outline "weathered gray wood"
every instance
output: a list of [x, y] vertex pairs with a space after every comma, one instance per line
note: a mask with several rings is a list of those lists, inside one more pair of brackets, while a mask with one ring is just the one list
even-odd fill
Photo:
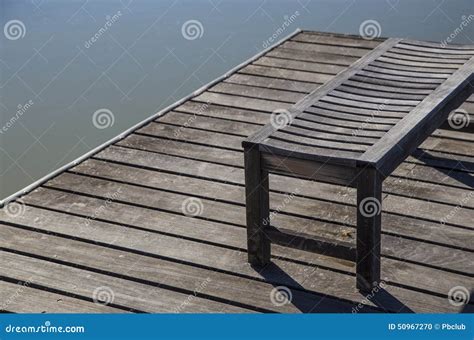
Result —
[[336, 241], [321, 237], [304, 233], [298, 232], [283, 228], [277, 228], [270, 226], [266, 232], [271, 242], [285, 247], [289, 247], [315, 253], [319, 253], [328, 256], [332, 256], [351, 261], [356, 261], [356, 250], [352, 242], [344, 242]]
[[315, 34], [311, 32], [303, 32], [299, 34], [291, 39], [293, 41], [309, 42], [318, 44], [333, 45], [349, 47], [354, 47], [372, 49], [379, 45], [383, 39], [378, 39], [370, 40], [362, 39], [357, 36], [353, 36], [341, 37], [340, 35], [332, 34]]
[[290, 90], [297, 93], [301, 93], [303, 95], [308, 93], [315, 89], [316, 85], [304, 82], [289, 80], [272, 78], [242, 74], [235, 74], [230, 77], [223, 82], [227, 83], [247, 85], [266, 88], [278, 90]]
[[470, 50], [450, 49], [450, 47], [433, 47], [419, 46], [412, 44], [402, 42], [397, 45], [397, 48], [407, 50], [413, 51], [417, 51], [439, 55], [439, 54], [444, 55], [454, 55], [459, 56], [463, 58], [468, 59], [474, 55], [474, 50]]
[[428, 90], [432, 91], [441, 83], [426, 83], [418, 82], [420, 83], [408, 82], [404, 82], [399, 79], [384, 79], [376, 74], [369, 74], [369, 76], [357, 75], [349, 79], [352, 81], [356, 81], [358, 82], [372, 84], [377, 86], [384, 86], [400, 88], [405, 89], [415, 89]]
[[469, 97], [473, 92], [473, 88], [469, 87], [469, 83], [474, 77], [474, 58], [473, 58], [457, 71], [437, 89], [430, 95], [376, 143], [361, 157], [361, 161], [373, 163], [380, 171], [386, 175], [391, 173], [395, 167], [399, 165], [414, 149], [445, 121], [451, 111], [456, 108]]
[[376, 170], [370, 167], [362, 168], [359, 174], [357, 188], [357, 251], [356, 274], [357, 288], [362, 291], [369, 292], [380, 284], [380, 275], [381, 269], [380, 265], [381, 239], [381, 232], [382, 178]]
[[395, 70], [409, 71], [414, 72], [419, 72], [423, 74], [426, 73], [447, 74], [451, 74], [457, 69], [459, 65], [455, 65], [451, 68], [436, 67], [432, 65], [426, 65], [422, 66], [416, 65], [410, 65], [409, 63], [405, 62], [395, 59], [391, 59], [387, 57], [381, 57], [372, 63], [372, 65], [383, 68]]
[[426, 58], [430, 58], [435, 61], [440, 63], [447, 62], [445, 63], [456, 62], [465, 62], [469, 57], [465, 55], [451, 54], [445, 54], [423, 51], [418, 51], [414, 49], [409, 49], [401, 48], [397, 46], [393, 48], [390, 52], [398, 55], [409, 56], [413, 56]]
[[446, 59], [439, 55], [435, 56], [406, 54], [402, 51], [398, 50], [395, 48], [392, 50], [387, 52], [383, 57], [398, 61], [402, 64], [405, 64], [401, 61], [410, 61], [406, 65], [428, 66], [433, 67], [444, 67], [457, 69], [461, 65], [465, 62], [465, 59], [456, 59], [450, 58]]
[[366, 117], [370, 117], [397, 118], [402, 118], [407, 114], [404, 112], [386, 111], [380, 110], [376, 110], [364, 108], [355, 107], [339, 105], [337, 103], [333, 103], [320, 101], [312, 106], [305, 109], [305, 112], [315, 112], [313, 108], [317, 108], [326, 109], [332, 111], [341, 112], [349, 114], [353, 114], [362, 116]]
[[300, 145], [311, 146], [341, 150], [363, 152], [368, 149], [368, 145], [364, 144], [356, 143], [346, 143], [335, 141], [320, 140], [316, 138], [314, 138], [292, 134], [285, 131], [277, 131], [273, 133], [271, 138], [280, 140], [289, 143], [293, 143], [297, 146]]
[[345, 116], [339, 116], [337, 111], [333, 115], [334, 118], [326, 118], [327, 114], [323, 115], [319, 114], [319, 110], [313, 110], [309, 111], [299, 115], [294, 121], [296, 124], [305, 125], [303, 121], [307, 121], [325, 124], [343, 128], [352, 129], [351, 134], [356, 135], [363, 131], [372, 131], [385, 132], [390, 130], [395, 124], [391, 123], [379, 124], [374, 122], [374, 124], [370, 118], [366, 118], [366, 120], [353, 120], [339, 119], [339, 117], [343, 118]]
[[358, 100], [351, 100], [333, 96], [331, 91], [331, 93], [324, 97], [319, 100], [322, 102], [328, 102], [333, 104], [352, 107], [357, 108], [363, 108], [368, 109], [374, 111], [378, 111], [401, 112], [406, 113], [410, 112], [413, 107], [412, 106], [408, 106], [392, 105], [388, 103], [384, 105], [382, 104], [377, 104], [369, 103]]
[[312, 129], [301, 128], [298, 126], [293, 125], [286, 128], [285, 131], [291, 133], [302, 136], [337, 142], [350, 143], [369, 145], [371, 145], [378, 139], [374, 137], [373, 138], [369, 137], [355, 136], [343, 136], [330, 132], [324, 132]]
[[266, 234], [265, 229], [270, 223], [269, 196], [269, 190], [268, 173], [261, 163], [261, 159], [259, 149], [250, 147], [244, 149], [245, 169], [246, 199], [247, 238], [248, 260], [252, 265], [262, 267], [266, 265], [270, 262], [270, 242]]
[[261, 99], [244, 97], [218, 93], [206, 92], [195, 98], [195, 100], [211, 104], [223, 105], [238, 108], [258, 110], [266, 112], [272, 112], [276, 110], [289, 109], [292, 105], [289, 103], [278, 102]]
[[88, 299], [92, 301], [95, 290], [101, 287], [107, 287], [107, 295], [110, 299], [110, 307], [119, 307], [124, 311], [155, 312], [153, 313], [165, 312], [172, 313], [181, 308], [180, 313], [198, 312], [202, 313], [220, 309], [224, 312], [249, 312], [248, 310], [206, 299], [196, 295], [190, 302], [187, 297], [194, 291], [178, 292], [147, 283], [132, 281], [127, 278], [120, 278], [115, 275], [100, 273], [80, 268], [75, 268], [73, 264], [65, 265], [31, 257], [4, 252], [1, 255], [0, 270], [13, 276], [23, 281], [31, 280], [31, 284], [37, 284], [51, 288], [61, 290]]
[[[108, 306], [87, 301], [31, 287], [31, 281], [20, 282], [17, 278], [11, 280], [15, 282], [0, 281], [0, 312], [25, 313], [126, 313], [126, 311]], [[0, 254], [2, 261], [8, 260]]]
[[322, 84], [328, 80], [333, 77], [332, 75], [301, 71], [281, 69], [276, 69], [271, 67], [267, 67], [258, 65], [249, 65], [239, 71], [239, 74], [243, 74], [261, 76], [272, 78], [290, 80], [305, 82], [318, 85]]
[[415, 106], [419, 104], [420, 100], [396, 99], [386, 98], [380, 97], [380, 93], [376, 96], [369, 95], [371, 94], [363, 91], [359, 94], [351, 94], [344, 91], [347, 87], [342, 87], [342, 85], [339, 89], [331, 92], [331, 96], [334, 96], [342, 98], [365, 102], [381, 104], [385, 104], [389, 110], [393, 110], [390, 105], [411, 106]]
[[176, 112], [183, 112], [193, 114], [201, 114], [213, 117], [220, 118], [232, 121], [238, 121], [246, 123], [260, 124], [263, 125], [268, 121], [268, 113], [256, 110], [251, 110], [211, 104], [210, 103], [194, 101], [190, 100], [175, 109]]
[[403, 76], [413, 78], [413, 81], [420, 81], [420, 79], [446, 79], [450, 76], [452, 72], [446, 73], [435, 73], [424, 71], [411, 71], [397, 69], [395, 70], [375, 65], [376, 64], [372, 63], [366, 67], [365, 70], [368, 71], [383, 74], [390, 75]]
[[442, 46], [441, 44], [437, 42], [433, 42], [417, 41], [408, 39], [404, 39], [403, 44], [421, 47], [426, 47], [438, 49], [441, 47], [444, 49], [454, 50], [467, 51], [468, 51], [474, 55], [474, 45], [458, 44], [447, 44], [446, 46]]
[[[301, 110], [304, 109], [324, 97], [333, 90], [339, 86], [347, 79], [359, 72], [369, 63], [374, 60], [400, 41], [399, 39], [389, 39], [379, 45], [369, 54], [355, 62], [348, 68], [340, 73], [331, 81], [323, 85], [302, 99], [291, 108], [288, 112], [294, 119]], [[261, 141], [269, 136], [276, 130], [275, 126], [269, 123], [262, 130], [248, 138], [248, 141], [253, 143]]]
[[258, 65], [270, 67], [279, 69], [280, 68], [291, 70], [310, 72], [320, 73], [334, 75], [344, 70], [346, 66], [335, 65], [331, 64], [311, 62], [305, 61], [299, 61], [284, 59], [269, 57], [263, 57], [253, 63], [254, 65]]
[[416, 78], [409, 76], [395, 75], [388, 71], [381, 73], [383, 72], [368, 71], [363, 70], [356, 74], [360, 77], [368, 77], [373, 78], [377, 80], [385, 80], [401, 82], [406, 82], [410, 84], [423, 84], [427, 86], [435, 87], [443, 82], [445, 78], [440, 79], [438, 78]]
[[315, 62], [325, 63], [337, 65], [342, 66], [348, 66], [359, 58], [354, 56], [348, 55], [332, 54], [321, 52], [314, 52], [303, 50], [291, 48], [280, 47], [275, 49], [267, 54], [269, 56], [288, 59]]
[[[291, 277], [283, 275], [277, 270], [270, 268], [262, 273], [274, 282], [278, 282], [291, 288], [295, 298], [302, 301], [296, 305], [290, 304], [282, 306], [276, 306], [271, 303], [269, 296], [274, 285], [259, 281], [259, 274], [244, 264], [242, 253], [235, 253], [238, 266], [234, 266], [236, 271], [253, 279], [243, 278], [224, 271], [219, 272], [210, 270], [202, 269], [178, 262], [169, 261], [150, 256], [139, 255], [125, 250], [120, 250], [66, 238], [32, 232], [14, 228], [6, 227], [6, 229], [15, 229], [24, 241], [14, 246], [16, 250], [23, 251], [27, 250], [35, 254], [39, 254], [69, 262], [73, 261], [79, 265], [93, 266], [99, 270], [110, 271], [163, 285], [190, 290], [199, 290], [199, 292], [253, 306], [263, 311], [287, 312], [332, 311], [350, 311], [351, 303], [339, 301], [327, 296], [315, 294], [309, 290], [305, 292], [299, 290], [292, 277], [306, 287], [311, 288], [305, 281], [319, 276], [319, 280], [314, 283], [322, 287], [326, 286], [333, 287], [334, 294], [356, 303], [360, 302], [361, 296], [351, 290], [342, 289], [337, 285], [331, 285], [331, 282], [349, 282], [353, 280], [352, 276], [318, 268], [303, 272], [301, 265], [292, 264], [276, 259], [275, 263], [289, 273]], [[417, 299], [415, 295], [408, 290], [387, 286], [388, 290], [397, 295], [399, 291], [407, 293], [406, 303], [412, 308], [421, 308], [427, 303]], [[389, 310], [396, 311], [398, 305], [391, 303], [389, 299], [383, 301], [383, 307]], [[43, 250], [38, 247], [37, 238], [42, 236], [48, 247]], [[433, 297], [429, 300], [436, 305], [442, 306], [442, 298]], [[372, 302], [366, 301], [368, 311], [376, 311]], [[153, 244], [139, 245], [139, 248], [151, 248]], [[11, 233], [0, 231], [0, 235], [10, 237]], [[208, 262], [219, 262], [214, 258], [210, 258]], [[183, 302], [185, 308], [188, 304], [186, 298]], [[72, 230], [68, 230], [73, 234], [81, 235]], [[446, 311], [456, 311], [448, 307]], [[124, 241], [120, 240], [118, 244], [123, 245]], [[313, 309], [315, 304], [319, 305], [317, 309]], [[192, 297], [191, 302], [197, 301]], [[240, 312], [246, 311], [240, 308]], [[237, 308], [233, 311], [238, 312]]]
[[[405, 95], [406, 94], [427, 95], [431, 93], [431, 89], [404, 88], [402, 83], [401, 87], [397, 84], [394, 86], [385, 86], [381, 84], [377, 84], [376, 90], [390, 93], [397, 93]], [[356, 87], [357, 88], [373, 90], [374, 87], [371, 82], [355, 81], [353, 79], [345, 81], [344, 85]]]
[[265, 88], [256, 87], [245, 85], [241, 85], [222, 82], [222, 83], [217, 84], [209, 90], [212, 92], [224, 93], [229, 94], [253, 98], [269, 99], [277, 102], [294, 103], [301, 99], [304, 96], [300, 93], [296, 93], [291, 91], [277, 90]]
[[[419, 94], [410, 94], [395, 92], [388, 92], [383, 89], [379, 88], [370, 89], [370, 85], [366, 85], [367, 88], [359, 87], [357, 83], [351, 82], [350, 86], [348, 81], [346, 85], [340, 86], [339, 90], [347, 93], [351, 93], [359, 95], [364, 95], [382, 99], [393, 99], [402, 100], [419, 101], [424, 99], [425, 95]], [[394, 88], [391, 90], [396, 91], [396, 89]]]
[[[73, 170], [86, 176], [60, 176], [45, 189], [25, 197], [26, 203], [44, 207], [40, 209], [28, 205], [25, 214], [18, 218], [8, 217], [9, 223], [18, 223], [26, 227], [17, 228], [1, 225], [0, 239], [14, 250], [120, 275], [166, 285], [174, 290], [194, 291], [196, 282], [208, 282], [201, 310], [212, 311], [222, 310], [215, 298], [234, 311], [347, 311], [364, 298], [352, 289], [354, 282], [353, 267], [346, 261], [275, 245], [273, 262], [282, 270], [271, 269], [261, 274], [246, 265], [244, 217], [243, 159], [240, 144], [236, 150], [224, 149], [228, 138], [246, 136], [268, 122], [278, 95], [298, 97], [316, 89], [327, 75], [318, 72], [312, 65], [324, 64], [327, 70], [347, 66], [358, 58], [345, 45], [366, 44], [365, 40], [337, 35], [305, 33], [306, 44], [292, 41], [267, 53], [266, 66], [255, 65], [227, 79], [227, 83], [241, 86], [219, 86], [221, 94], [230, 94], [232, 98], [218, 96], [215, 103], [207, 103], [205, 96], [189, 101], [162, 117], [161, 125], [169, 126], [155, 136], [132, 135], [117, 144], [134, 149], [113, 146]], [[387, 292], [396, 299], [382, 299], [378, 295], [376, 304], [395, 313], [402, 307], [424, 312], [456, 312], [460, 310], [446, 303], [446, 293], [455, 285], [471, 286], [472, 271], [464, 265], [472, 262], [472, 203], [458, 203], [472, 188], [473, 160], [468, 130], [440, 130], [421, 145], [422, 151], [406, 160], [385, 182], [382, 245], [382, 278], [388, 283]], [[355, 192], [350, 188], [271, 174], [271, 207], [279, 212], [273, 219], [276, 227], [346, 242], [355, 242]], [[407, 71], [439, 73], [458, 68], [465, 60], [455, 56], [396, 49], [388, 54], [389, 61], [375, 62], [378, 67]], [[422, 84], [386, 82], [372, 90], [373, 84], [349, 80], [343, 92], [368, 97], [418, 101], [433, 90]], [[289, 132], [305, 134], [314, 130], [318, 138], [335, 142], [369, 143], [386, 132], [371, 130], [353, 136], [352, 129], [303, 120], [304, 127], [295, 122], [287, 128]], [[72, 306], [75, 300], [96, 307], [93, 303], [29, 287], [28, 301], [21, 300], [12, 311], [88, 311], [87, 306]], [[182, 216], [180, 204], [183, 198], [200, 194], [205, 206], [202, 219]], [[337, 113], [349, 121], [363, 121], [372, 111], [338, 104], [327, 108], [328, 114]], [[276, 308], [268, 297], [275, 284], [291, 287], [295, 303]], [[110, 193], [122, 186], [125, 191], [120, 203], [112, 203], [104, 212], [101, 208]], [[403, 117], [395, 112], [375, 112], [374, 122]], [[74, 291], [72, 275], [50, 285]], [[12, 266], [14, 276], [23, 277], [21, 263], [15, 256]], [[86, 226], [83, 220], [100, 210], [100, 219]], [[299, 193], [287, 205], [284, 195], [299, 187]], [[454, 209], [456, 213], [444, 226], [438, 222]], [[301, 67], [313, 72], [286, 70], [277, 65]], [[57, 309], [58, 299], [72, 302]], [[192, 132], [178, 133], [183, 125], [189, 126]], [[463, 108], [471, 112], [472, 96]], [[328, 45], [339, 49], [326, 54]], [[269, 63], [269, 59], [289, 60]], [[329, 296], [349, 301], [343, 303]], [[52, 232], [62, 236], [46, 235]]]
[[[304, 160], [302, 160], [295, 158], [287, 158], [291, 154], [285, 155], [277, 155], [273, 152], [263, 153], [262, 156], [263, 166], [269, 171], [277, 174], [294, 176], [297, 174], [308, 179], [319, 180], [325, 181], [331, 183], [345, 185], [352, 185], [355, 177], [355, 172], [349, 165], [349, 167], [336, 164], [326, 164], [324, 157], [320, 156], [319, 162], [315, 159], [311, 160], [315, 163], [315, 168], [309, 168]], [[293, 150], [303, 149], [303, 147], [298, 147]], [[348, 163], [346, 160], [341, 160], [341, 164], [343, 162]], [[266, 144], [265, 147], [269, 147]]]

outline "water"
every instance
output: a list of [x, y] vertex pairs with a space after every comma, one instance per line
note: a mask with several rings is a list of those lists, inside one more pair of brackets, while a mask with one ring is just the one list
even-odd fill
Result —
[[[205, 0], [180, 1], [124, 0], [36, 1], [0, 0], [0, 23], [2, 29], [9, 21], [10, 31], [0, 33], [0, 198], [6, 197], [90, 150], [205, 84], [263, 49], [267, 41], [288, 18], [294, 18], [280, 38], [299, 28], [334, 32], [358, 34], [361, 23], [370, 19], [380, 22], [382, 36], [395, 36], [442, 42], [461, 25], [464, 17], [466, 25], [453, 41], [457, 43], [474, 43], [474, 22], [469, 21], [469, 15], [474, 15], [474, 2], [470, 0], [445, 1], [421, 0], [364, 0], [358, 1], [346, 0], [254, 1], [247, 0], [235, 1]], [[183, 36], [182, 26], [190, 20], [197, 20], [195, 32], [190, 27], [188, 39]], [[94, 126], [93, 115], [99, 109], [99, 117], [114, 120], [99, 119]]]

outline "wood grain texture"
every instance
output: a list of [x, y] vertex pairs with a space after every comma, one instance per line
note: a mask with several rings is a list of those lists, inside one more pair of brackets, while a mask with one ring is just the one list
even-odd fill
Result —
[[[244, 159], [241, 141], [268, 123], [274, 109], [286, 109], [334, 77], [337, 71], [350, 65], [384, 40], [368, 41], [352, 36], [304, 32], [267, 53], [266, 57], [240, 70], [209, 91], [182, 104], [142, 130], [128, 136], [22, 198], [25, 209], [19, 217], [0, 212], [0, 301], [10, 301], [5, 310], [11, 312], [64, 312], [109, 313], [133, 311], [170, 312], [349, 312], [363, 300], [362, 312], [459, 312], [461, 308], [447, 304], [447, 295], [452, 286], [463, 285], [472, 291], [473, 236], [472, 232], [473, 204], [469, 194], [473, 188], [474, 160], [472, 156], [472, 137], [468, 130], [454, 130], [446, 126], [435, 132], [385, 180], [382, 196], [381, 278], [388, 285], [375, 299], [369, 299], [355, 290], [355, 266], [350, 261], [273, 244], [271, 265], [258, 272], [247, 264], [245, 221]], [[323, 240], [332, 240], [356, 247], [356, 190], [346, 186], [272, 174], [269, 182], [271, 224], [300, 238], [295, 241], [304, 250]], [[353, 124], [374, 116], [372, 123], [391, 126], [404, 117], [405, 112], [379, 111], [333, 103], [323, 103], [305, 114], [312, 117], [289, 125], [288, 132], [298, 136], [345, 144], [370, 145], [386, 132], [370, 128], [353, 135]], [[336, 95], [373, 104], [387, 98], [400, 107], [421, 100], [432, 91], [432, 85], [404, 82], [395, 87], [397, 82], [366, 77], [348, 80]], [[459, 67], [467, 52], [437, 55], [431, 51], [397, 48], [374, 65], [382, 68], [413, 72], [444, 74]], [[115, 304], [105, 306], [92, 303], [92, 289], [110, 283], [116, 293]], [[293, 294], [293, 302], [280, 307], [271, 303], [270, 293], [278, 285], [287, 286]], [[200, 216], [185, 216], [182, 211], [182, 202], [189, 197], [199, 197], [204, 207]], [[337, 115], [350, 125], [335, 126], [333, 121], [318, 122], [315, 118], [334, 119]], [[474, 115], [471, 96], [461, 108]], [[33, 284], [26, 287], [16, 283], [32, 277]], [[327, 173], [337, 179], [337, 170]]]

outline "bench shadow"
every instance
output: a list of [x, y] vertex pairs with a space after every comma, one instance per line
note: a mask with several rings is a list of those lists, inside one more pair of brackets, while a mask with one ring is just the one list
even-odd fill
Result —
[[[466, 172], [456, 171], [455, 166], [460, 162], [455, 160], [447, 158], [436, 156], [427, 151], [416, 150], [411, 156], [422, 162], [425, 165], [430, 166], [449, 177], [450, 177], [461, 183], [470, 187], [470, 188], [474, 188], [474, 175]], [[462, 163], [464, 168], [470, 171], [474, 171], [474, 162], [464, 161], [463, 159]], [[439, 163], [444, 162], [446, 165], [451, 164], [453, 165], [451, 169], [439, 167]]]
[[[275, 263], [272, 262], [263, 268], [253, 267], [267, 282], [272, 284], [275, 287], [269, 297], [272, 302], [283, 303], [283, 298], [287, 298], [286, 303], [290, 303], [303, 313], [369, 313], [386, 312], [391, 313], [395, 312], [406, 313], [412, 313], [414, 312], [394, 296], [384, 289], [380, 288], [375, 292], [369, 296], [360, 293], [360, 299], [353, 301], [335, 296], [308, 290], [303, 287]], [[375, 305], [376, 307], [364, 305], [358, 307], [358, 304], [367, 299]], [[280, 291], [283, 296], [275, 297], [276, 290]], [[351, 276], [354, 280], [354, 287], [350, 288], [355, 290], [355, 277]], [[313, 295], [315, 298], [308, 298]]]
[[466, 313], [473, 314], [474, 312], [474, 290], [473, 288], [468, 296], [469, 299], [460, 312], [461, 313]]

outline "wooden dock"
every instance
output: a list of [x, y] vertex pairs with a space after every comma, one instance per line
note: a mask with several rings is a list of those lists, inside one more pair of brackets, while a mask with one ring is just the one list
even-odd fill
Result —
[[[272, 264], [259, 272], [247, 264], [243, 156], [241, 141], [268, 123], [272, 111], [286, 109], [380, 44], [383, 39], [365, 40], [360, 37], [309, 32], [299, 32], [216, 84], [75, 166], [65, 171], [19, 199], [14, 209], [0, 210], [0, 310], [11, 312], [155, 312], [205, 312], [243, 313], [250, 312], [471, 312], [474, 302], [457, 305], [448, 299], [449, 292], [460, 287], [473, 295], [474, 283], [474, 99], [470, 98], [460, 107], [472, 116], [471, 124], [462, 129], [452, 129], [448, 124], [437, 131], [385, 181], [383, 189], [382, 288], [367, 297], [355, 290], [354, 263], [325, 256], [273, 245]], [[270, 177], [272, 223], [285, 228], [348, 242], [355, 242], [356, 197], [353, 188], [274, 175]], [[366, 118], [355, 115], [350, 120], [361, 123]], [[416, 55], [407, 54], [406, 61], [416, 60]]]

